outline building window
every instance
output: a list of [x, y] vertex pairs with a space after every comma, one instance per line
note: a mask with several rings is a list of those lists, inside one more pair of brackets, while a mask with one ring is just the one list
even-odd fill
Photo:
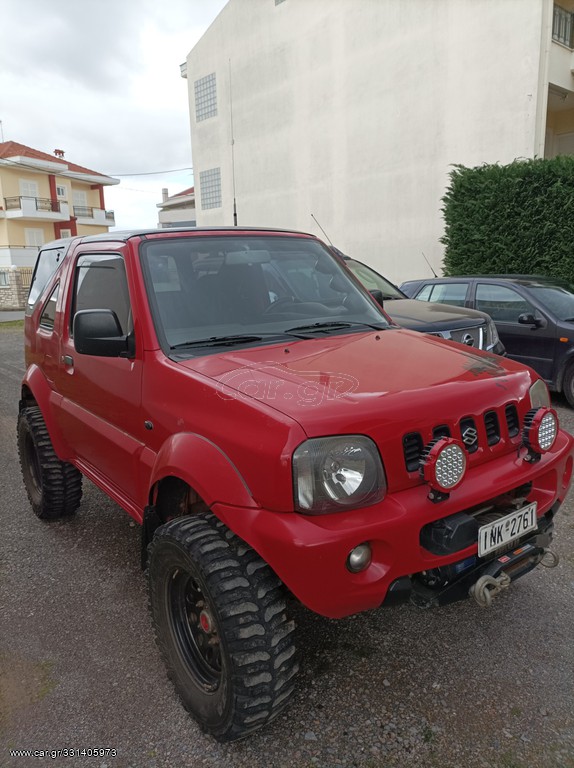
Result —
[[57, 185], [56, 188], [57, 198], [60, 199], [66, 199], [67, 197], [67, 189], [65, 185]]
[[4, 271], [0, 271], [0, 287], [4, 287], [9, 286], [9, 284], [8, 273]]
[[37, 182], [28, 180], [20, 179], [19, 183], [20, 189], [20, 194], [22, 197], [39, 198], [38, 186]]
[[201, 205], [202, 209], [218, 208], [222, 206], [221, 191], [221, 180], [220, 167], [215, 168], [200, 172], [200, 191]]
[[68, 238], [72, 237], [72, 233], [71, 229], [60, 229], [60, 233], [59, 235], [60, 239]]
[[44, 234], [43, 229], [37, 228], [25, 228], [24, 230], [25, 240], [26, 246], [34, 246], [41, 247], [44, 243]]
[[217, 115], [217, 104], [216, 77], [215, 72], [195, 81], [194, 85], [195, 97], [195, 105], [196, 121], [198, 122]]
[[73, 190], [73, 202], [74, 206], [87, 207], [88, 204], [87, 199], [87, 195], [86, 191], [80, 190]]

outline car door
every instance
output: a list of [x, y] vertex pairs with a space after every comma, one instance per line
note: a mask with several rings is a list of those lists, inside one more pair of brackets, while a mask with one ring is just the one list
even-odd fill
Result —
[[137, 344], [134, 360], [124, 357], [110, 358], [76, 353], [73, 336], [73, 318], [76, 311], [90, 309], [109, 309], [115, 312], [124, 333], [129, 333], [132, 328], [131, 304], [124, 260], [120, 253], [96, 253], [83, 250], [76, 256], [66, 312], [66, 321], [62, 333], [56, 389], [64, 396], [60, 408], [60, 425], [66, 439], [74, 449], [83, 471], [94, 473], [101, 482], [113, 485], [118, 493], [131, 499], [136, 499], [139, 459], [143, 445], [141, 411], [142, 353]]
[[[508, 357], [532, 367], [545, 381], [551, 381], [556, 342], [556, 328], [554, 322], [538, 308], [517, 288], [511, 285], [478, 280], [476, 282], [474, 301], [475, 308], [488, 313], [495, 322], [500, 338], [506, 348]], [[521, 314], [532, 314], [539, 321], [539, 325], [518, 323], [518, 319]]]

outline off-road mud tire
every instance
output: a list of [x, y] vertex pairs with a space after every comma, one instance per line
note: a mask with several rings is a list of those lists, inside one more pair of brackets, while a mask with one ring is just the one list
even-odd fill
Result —
[[287, 617], [284, 589], [280, 581], [265, 562], [210, 512], [173, 520], [157, 529], [149, 547], [148, 570], [149, 606], [157, 642], [167, 667], [169, 676], [184, 705], [204, 730], [223, 743], [242, 738], [268, 723], [282, 711], [291, 696], [298, 667], [294, 642], [294, 622]]
[[43, 417], [38, 407], [29, 407], [21, 411], [18, 418], [17, 439], [20, 462], [24, 483], [29, 500], [35, 514], [42, 520], [53, 520], [73, 515], [80, 503], [82, 495], [82, 475], [74, 466], [59, 459], [55, 452]]

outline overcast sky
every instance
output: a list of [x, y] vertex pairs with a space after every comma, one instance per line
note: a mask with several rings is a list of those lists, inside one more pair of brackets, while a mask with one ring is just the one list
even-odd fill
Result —
[[116, 210], [116, 229], [155, 226], [162, 187], [168, 187], [170, 195], [194, 184], [192, 170], [143, 176], [124, 176], [184, 168], [192, 166], [187, 91], [187, 81], [180, 77], [179, 66], [186, 60], [187, 54], [228, 0], [93, 0], [2, 0], [0, 31], [0, 116], [4, 141], [15, 141], [52, 154], [54, 149], [63, 149], [67, 160], [122, 179], [120, 186], [105, 188], [106, 207]]

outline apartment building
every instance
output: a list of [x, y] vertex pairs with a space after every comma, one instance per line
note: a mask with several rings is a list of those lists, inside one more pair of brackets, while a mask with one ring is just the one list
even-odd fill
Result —
[[78, 234], [96, 234], [107, 231], [115, 225], [114, 212], [105, 208], [104, 186], [118, 184], [119, 180], [67, 161], [62, 150], [56, 150], [52, 155], [12, 141], [0, 143], [0, 308], [14, 308], [23, 306], [32, 270], [40, 246], [45, 242]]
[[191, 187], [170, 196], [167, 188], [162, 188], [162, 202], [157, 204], [158, 210], [158, 228], [165, 228], [187, 226], [196, 226], [195, 193], [194, 187]]
[[574, 152], [574, 0], [467, 0], [230, 0], [188, 56], [181, 73], [188, 81], [191, 133], [199, 225], [249, 225], [291, 227], [321, 234], [312, 214], [337, 247], [383, 271], [397, 281], [431, 274], [422, 254], [440, 274], [443, 252], [441, 202], [453, 164], [471, 166]]

